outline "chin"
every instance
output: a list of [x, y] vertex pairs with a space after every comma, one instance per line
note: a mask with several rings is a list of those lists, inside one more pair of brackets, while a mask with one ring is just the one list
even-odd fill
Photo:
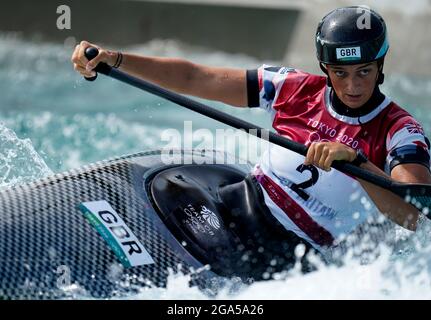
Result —
[[360, 101], [356, 102], [355, 100], [355, 102], [349, 101], [343, 101], [344, 104], [350, 108], [355, 109], [359, 108], [365, 104], [367, 102], [365, 101]]
[[349, 103], [347, 104], [346, 104], [349, 108], [354, 109], [360, 108], [364, 103], [359, 103], [351, 104], [353, 103]]

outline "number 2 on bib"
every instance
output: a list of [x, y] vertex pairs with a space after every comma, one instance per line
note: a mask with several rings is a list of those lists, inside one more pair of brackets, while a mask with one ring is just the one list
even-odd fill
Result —
[[301, 164], [295, 169], [299, 172], [302, 173], [305, 171], [309, 171], [311, 174], [311, 178], [301, 183], [297, 184], [293, 183], [290, 187], [293, 191], [297, 193], [300, 197], [306, 201], [310, 198], [309, 194], [303, 190], [315, 185], [316, 184], [319, 178], [319, 173], [316, 167], [315, 167], [311, 165], [307, 165]]

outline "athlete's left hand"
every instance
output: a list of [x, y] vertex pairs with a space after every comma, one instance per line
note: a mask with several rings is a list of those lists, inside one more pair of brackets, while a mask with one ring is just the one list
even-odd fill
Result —
[[314, 165], [326, 171], [330, 171], [332, 162], [335, 160], [343, 160], [349, 162], [353, 161], [356, 157], [356, 151], [352, 148], [340, 143], [336, 142], [314, 142], [309, 146], [304, 165]]

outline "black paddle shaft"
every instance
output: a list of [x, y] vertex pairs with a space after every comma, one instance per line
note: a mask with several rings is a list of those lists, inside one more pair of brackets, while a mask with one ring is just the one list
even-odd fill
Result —
[[[104, 63], [99, 63], [94, 70], [95, 71], [116, 79], [175, 103], [206, 116], [238, 129], [244, 130], [251, 134], [260, 138], [264, 137], [268, 137], [270, 142], [305, 156], [308, 148], [304, 145], [268, 131], [253, 124], [220, 111], [194, 100], [166, 89], [154, 84], [127, 74], [111, 67]], [[334, 161], [331, 166], [349, 175], [359, 178], [388, 190], [394, 193], [420, 208], [431, 208], [431, 185], [425, 184], [409, 184], [396, 182], [368, 171], [344, 161]], [[91, 60], [98, 55], [98, 51], [95, 47], [90, 47], [85, 50], [85, 54], [88, 60]], [[424, 211], [430, 219], [431, 213]], [[97, 77], [93, 77], [86, 80], [93, 80]]]

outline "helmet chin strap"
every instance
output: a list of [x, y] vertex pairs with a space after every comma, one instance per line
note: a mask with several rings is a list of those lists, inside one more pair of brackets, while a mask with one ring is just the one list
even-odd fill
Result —
[[378, 60], [377, 61], [379, 69], [379, 72], [376, 84], [376, 86], [383, 84], [384, 80], [383, 65], [384, 67], [384, 58], [382, 58]]
[[319, 66], [322, 71], [326, 74], [327, 78], [326, 81], [327, 79], [327, 86], [332, 88], [332, 83], [329, 76], [328, 71], [326, 67], [324, 67], [323, 63], [319, 62]]

